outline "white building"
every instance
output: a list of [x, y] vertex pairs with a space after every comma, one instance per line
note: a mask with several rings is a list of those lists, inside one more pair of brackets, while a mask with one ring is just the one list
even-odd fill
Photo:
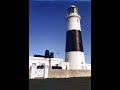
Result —
[[[36, 67], [40, 65], [45, 65], [49, 67], [49, 69], [52, 69], [52, 66], [57, 66], [55, 65], [59, 64], [57, 65], [62, 67], [62, 69], [69, 69], [69, 62], [64, 62], [64, 60], [59, 58], [51, 58], [37, 57], [29, 56], [29, 70], [31, 65], [32, 67], [32, 64], [35, 64]], [[82, 67], [83, 70], [91, 70], [91, 64], [83, 64]]]

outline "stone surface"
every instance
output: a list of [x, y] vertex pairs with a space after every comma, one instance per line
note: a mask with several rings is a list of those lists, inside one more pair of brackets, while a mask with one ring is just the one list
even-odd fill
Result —
[[56, 69], [52, 69], [50, 70], [49, 68], [48, 73], [48, 78], [62, 78], [75, 77], [84, 77], [91, 76], [91, 71], [89, 70], [70, 70]]

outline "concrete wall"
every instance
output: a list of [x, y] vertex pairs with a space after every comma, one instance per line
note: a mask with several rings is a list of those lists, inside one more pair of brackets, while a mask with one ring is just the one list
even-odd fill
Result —
[[[91, 76], [91, 71], [89, 70], [72, 70], [58, 69], [48, 69], [48, 78], [62, 78], [75, 77], [84, 77]], [[31, 75], [30, 76], [31, 70], [31, 69], [30, 67], [29, 74], [29, 79]]]
[[66, 69], [66, 66], [68, 70], [69, 68], [69, 62], [62, 62], [62, 69]]
[[48, 78], [62, 78], [75, 77], [84, 77], [91, 76], [91, 71], [89, 70], [71, 70], [57, 69], [49, 69], [48, 72]]
[[88, 70], [91, 70], [91, 64], [86, 64], [85, 68]]

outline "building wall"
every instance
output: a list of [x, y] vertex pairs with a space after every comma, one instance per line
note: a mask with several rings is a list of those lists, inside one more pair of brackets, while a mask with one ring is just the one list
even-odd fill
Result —
[[[73, 70], [59, 69], [48, 69], [48, 78], [63, 78], [76, 77], [90, 77], [91, 75], [91, 70]], [[31, 68], [29, 71], [29, 79], [31, 76]]]
[[49, 59], [51, 58], [45, 58], [33, 57], [29, 57], [29, 70], [31, 65], [32, 67], [32, 63], [36, 63], [36, 67], [37, 66], [41, 64], [44, 64], [48, 66], [51, 66], [51, 69], [53, 65], [54, 67], [57, 63], [60, 67], [62, 64], [61, 64], [63, 61], [63, 59], [53, 58]]
[[72, 70], [58, 69], [49, 69], [48, 72], [48, 78], [62, 78], [75, 77], [87, 77], [91, 76], [91, 70]]
[[44, 59], [42, 60], [43, 59], [39, 60], [29, 60], [29, 69], [31, 65], [32, 67], [32, 63], [36, 63], [36, 67], [37, 66], [44, 63], [47, 65], [49, 65], [49, 61], [48, 61]]
[[62, 69], [69, 69], [69, 62], [62, 62]]
[[85, 70], [91, 70], [91, 64], [86, 64], [85, 68], [87, 69]]
[[[59, 59], [59, 58], [51, 58], [51, 62], [50, 62], [50, 58], [29, 57], [29, 70], [31, 65], [32, 66], [32, 63], [36, 63], [36, 66], [40, 65], [40, 64], [45, 64], [45, 65], [50, 66], [51, 65], [51, 68], [52, 68], [52, 66], [55, 66], [56, 64], [58, 64], [58, 66], [61, 66], [62, 67], [62, 69], [66, 69], [66, 66], [67, 66], [67, 69], [69, 69], [69, 62], [64, 62], [63, 59]], [[81, 66], [81, 69], [84, 69], [84, 70], [91, 70], [91, 64], [83, 64], [83, 66], [85, 66], [85, 68], [82, 68], [82, 66]], [[52, 63], [50, 64], [50, 63]]]
[[57, 63], [59, 65], [61, 63], [63, 62], [61, 61], [56, 61], [58, 60], [54, 61], [51, 61], [51, 66], [56, 66]]

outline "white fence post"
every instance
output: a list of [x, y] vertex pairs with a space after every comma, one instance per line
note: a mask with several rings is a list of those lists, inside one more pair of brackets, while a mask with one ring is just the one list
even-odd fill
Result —
[[48, 66], [46, 64], [44, 67], [44, 78], [48, 78]]
[[32, 64], [31, 73], [31, 79], [35, 78], [36, 75], [35, 74], [36, 68], [36, 64], [34, 63]]

